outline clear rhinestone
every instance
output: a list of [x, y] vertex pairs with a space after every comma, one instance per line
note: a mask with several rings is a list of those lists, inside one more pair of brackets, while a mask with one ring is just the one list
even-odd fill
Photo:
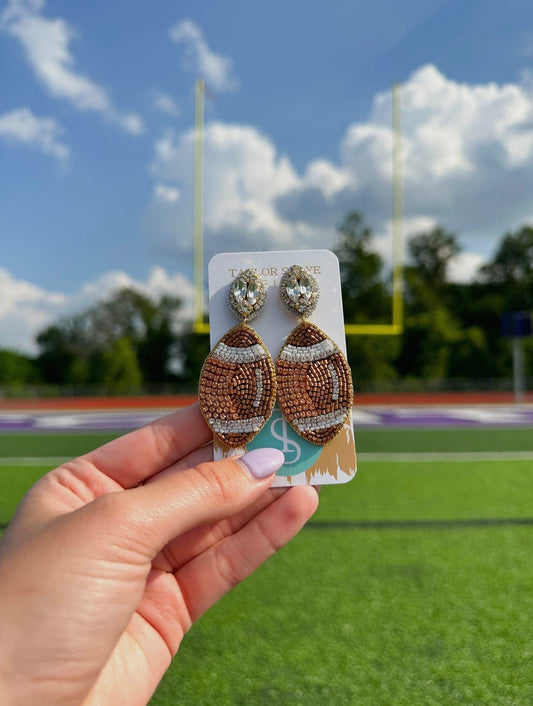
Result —
[[306, 303], [310, 300], [313, 291], [313, 287], [309, 277], [304, 274], [300, 276], [294, 275], [290, 278], [287, 284], [287, 294], [292, 301], [299, 304], [302, 300]]
[[252, 270], [246, 270], [239, 274], [230, 287], [229, 296], [230, 305], [235, 314], [240, 317], [253, 318], [258, 314], [264, 304], [266, 293], [266, 288], [260, 277]]
[[256, 283], [249, 280], [249, 279], [240, 277], [237, 281], [233, 290], [235, 298], [240, 305], [244, 300], [252, 306], [256, 303], [259, 296], [259, 291]]
[[317, 281], [308, 269], [298, 265], [292, 265], [285, 273], [282, 277], [280, 284], [280, 294], [283, 303], [291, 313], [297, 316], [309, 316], [314, 310], [318, 300], [319, 294]]

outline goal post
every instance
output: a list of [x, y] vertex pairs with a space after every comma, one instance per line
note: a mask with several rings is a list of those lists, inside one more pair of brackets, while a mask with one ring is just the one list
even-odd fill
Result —
[[209, 333], [209, 324], [204, 322], [203, 317], [204, 275], [203, 203], [204, 123], [205, 85], [204, 79], [198, 79], [195, 85], [195, 113], [194, 136], [194, 164], [193, 187], [193, 230], [194, 288], [193, 311], [194, 321], [193, 328], [195, 333]]
[[[395, 83], [392, 90], [393, 178], [392, 279], [392, 300], [391, 323], [385, 324], [345, 324], [346, 335], [400, 335], [403, 331], [403, 227], [402, 161], [401, 146], [401, 84]], [[204, 249], [203, 226], [203, 181], [204, 159], [204, 121], [205, 81], [199, 78], [195, 85], [194, 163], [193, 230], [194, 284], [193, 317], [193, 329], [195, 333], [210, 333], [209, 323], [204, 322], [203, 300], [204, 296]]]
[[402, 176], [401, 127], [401, 84], [395, 82], [392, 91], [393, 175], [393, 197], [392, 260], [392, 300], [391, 323], [387, 324], [345, 324], [346, 335], [400, 335], [403, 331], [403, 209]]

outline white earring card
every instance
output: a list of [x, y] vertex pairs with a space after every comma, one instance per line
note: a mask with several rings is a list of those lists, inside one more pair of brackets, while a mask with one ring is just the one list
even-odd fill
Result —
[[[211, 349], [238, 321], [229, 306], [227, 297], [230, 285], [238, 274], [247, 269], [252, 269], [261, 276], [267, 286], [267, 299], [263, 310], [250, 324], [258, 333], [275, 362], [289, 334], [299, 321], [285, 309], [279, 295], [279, 284], [282, 276], [292, 265], [300, 265], [308, 268], [318, 282], [320, 296], [315, 310], [308, 320], [323, 331], [346, 356], [346, 346], [338, 259], [332, 252], [325, 250], [219, 253], [211, 259], [208, 269], [210, 336]], [[273, 488], [307, 484], [320, 485], [344, 483], [353, 478], [357, 469], [351, 410], [339, 434], [324, 447], [313, 444], [301, 437], [286, 421], [276, 405], [272, 414], [256, 437], [247, 445], [246, 450], [264, 447], [278, 448], [285, 454], [285, 462], [274, 479]], [[235, 451], [214, 440], [215, 459], [235, 455]]]

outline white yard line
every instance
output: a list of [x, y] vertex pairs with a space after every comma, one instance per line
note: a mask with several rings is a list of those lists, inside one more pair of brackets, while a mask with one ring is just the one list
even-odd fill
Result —
[[432, 462], [448, 462], [479, 461], [533, 460], [533, 451], [495, 451], [493, 452], [406, 452], [397, 453], [391, 452], [383, 453], [379, 452], [373, 453], [358, 453], [357, 456], [359, 462], [384, 462], [388, 461], [395, 462], [423, 463]]
[[[533, 461], [533, 451], [496, 451], [494, 452], [406, 452], [394, 452], [358, 453], [357, 458], [360, 463], [386, 462], [426, 463], [434, 462], [496, 461], [519, 460]], [[51, 468], [68, 461], [72, 457], [0, 457], [0, 467], [27, 466], [47, 466]]]

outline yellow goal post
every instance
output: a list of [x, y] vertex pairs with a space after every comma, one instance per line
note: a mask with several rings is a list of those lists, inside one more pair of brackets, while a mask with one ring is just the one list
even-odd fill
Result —
[[[391, 324], [345, 324], [346, 335], [400, 335], [403, 330], [403, 240], [402, 225], [403, 217], [402, 198], [401, 113], [401, 84], [394, 83], [392, 93], [393, 159], [393, 221], [392, 238], [393, 242], [392, 263], [393, 282]], [[206, 88], [204, 79], [198, 79], [195, 85], [194, 163], [193, 194], [193, 247], [194, 269], [193, 329], [195, 333], [210, 333], [209, 323], [204, 322], [203, 296], [204, 292], [203, 190], [204, 144], [204, 108]]]

